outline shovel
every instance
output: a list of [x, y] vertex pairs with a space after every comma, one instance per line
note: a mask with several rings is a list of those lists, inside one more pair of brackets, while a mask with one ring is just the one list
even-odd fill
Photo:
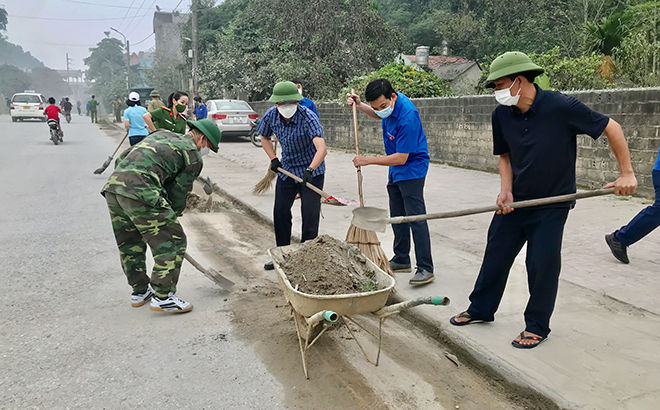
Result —
[[[385, 232], [387, 224], [399, 224], [426, 220], [451, 218], [476, 214], [494, 212], [501, 209], [498, 205], [439, 213], [408, 216], [388, 217], [387, 210], [371, 207], [358, 207], [353, 210], [353, 215], [352, 224], [363, 229]], [[614, 193], [614, 188], [604, 189], [537, 199], [514, 202], [504, 205], [515, 209], [567, 202], [579, 199], [606, 195]]]
[[229, 290], [234, 286], [234, 282], [226, 278], [219, 273], [215, 270], [211, 268], [206, 269], [201, 265], [187, 253], [185, 253], [185, 259], [189, 262], [198, 270], [205, 275], [205, 276], [218, 285], [227, 290]]
[[107, 160], [104, 162], [102, 166], [94, 171], [94, 174], [101, 174], [105, 171], [112, 161], [113, 158], [116, 154], [128, 135], [128, 130], [125, 135], [111, 156], [109, 156]]
[[[344, 206], [357, 205], [360, 203], [358, 201], [350, 200], [332, 196], [323, 191], [310, 183], [307, 183], [307, 187], [321, 196], [323, 200], [322, 203], [338, 206]], [[300, 183], [302, 183], [302, 179], [280, 167], [278, 171]]]

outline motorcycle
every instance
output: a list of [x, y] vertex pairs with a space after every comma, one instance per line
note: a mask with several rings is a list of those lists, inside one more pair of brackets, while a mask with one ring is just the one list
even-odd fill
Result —
[[261, 137], [258, 132], [258, 127], [259, 121], [260, 120], [256, 119], [255, 120], [251, 120], [250, 124], [251, 128], [249, 133], [248, 135], [253, 145], [257, 147], [262, 147], [261, 138]]
[[67, 112], [65, 112], [65, 118], [68, 124], [69, 123], [71, 122], [71, 112], [69, 111]]
[[63, 142], [63, 132], [59, 130], [59, 125], [57, 121], [51, 119], [47, 122], [49, 126], [50, 130], [50, 138], [55, 145], [57, 145], [61, 142]]

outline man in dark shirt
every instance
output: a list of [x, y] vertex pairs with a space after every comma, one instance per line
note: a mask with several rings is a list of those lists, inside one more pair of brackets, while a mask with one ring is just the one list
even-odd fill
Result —
[[517, 348], [532, 348], [543, 342], [550, 332], [549, 326], [556, 299], [561, 263], [561, 246], [565, 222], [574, 203], [564, 203], [548, 206], [515, 210], [504, 205], [517, 201], [575, 193], [576, 135], [585, 133], [595, 139], [604, 133], [619, 163], [620, 177], [605, 187], [614, 187], [615, 195], [629, 195], [635, 191], [637, 184], [630, 161], [630, 156], [622, 129], [616, 121], [592, 110], [577, 99], [558, 92], [545, 91], [533, 84], [534, 78], [544, 72], [542, 68], [532, 63], [528, 56], [519, 52], [508, 52], [493, 60], [487, 80], [495, 89], [495, 97], [500, 104], [492, 113], [494, 154], [499, 156], [501, 190], [496, 202], [502, 209], [495, 214], [489, 228], [487, 245], [481, 269], [470, 298], [471, 304], [467, 310], [451, 318], [450, 323], [457, 326], [478, 322], [492, 322], [501, 300], [511, 266], [524, 244], [527, 243], [526, 264], [530, 297], [525, 312], [526, 329], [511, 343]]

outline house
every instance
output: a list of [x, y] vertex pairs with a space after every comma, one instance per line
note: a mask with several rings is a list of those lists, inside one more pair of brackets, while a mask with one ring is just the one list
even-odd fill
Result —
[[[447, 56], [428, 56], [428, 69], [439, 78], [447, 80], [451, 86], [454, 95], [468, 95], [475, 94], [475, 88], [482, 74], [482, 67], [476, 62], [463, 57]], [[405, 55], [401, 54], [399, 58], [399, 62], [420, 68], [416, 61], [416, 55]]]

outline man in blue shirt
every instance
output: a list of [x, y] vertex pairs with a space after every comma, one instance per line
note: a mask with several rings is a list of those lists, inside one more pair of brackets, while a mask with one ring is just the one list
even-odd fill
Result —
[[[313, 112], [318, 116], [318, 112], [316, 107], [313, 101], [307, 97], [303, 97], [303, 99], [298, 104], [307, 108]], [[293, 82], [296, 86], [301, 96], [303, 95], [303, 91], [301, 83], [302, 82], [298, 79], [292, 79], [291, 82]]]
[[124, 112], [124, 122], [125, 128], [128, 134], [130, 145], [132, 146], [142, 141], [149, 133], [142, 115], [147, 114], [147, 110], [141, 106], [139, 93], [135, 92], [131, 92], [126, 102], [128, 107]]
[[[285, 175], [280, 173], [276, 184], [273, 217], [277, 247], [290, 245], [292, 225], [292, 215], [291, 211], [296, 195], [300, 194], [302, 222], [302, 242], [316, 238], [318, 233], [321, 205], [321, 196], [307, 188], [305, 183], [310, 183], [318, 188], [323, 189], [325, 166], [324, 159], [327, 153], [322, 128], [316, 115], [298, 103], [303, 99], [293, 82], [285, 81], [276, 84], [269, 101], [275, 104], [264, 115], [258, 126], [258, 131], [261, 136], [263, 149], [271, 160], [271, 169], [278, 174], [279, 167], [301, 178], [303, 183], [298, 183]], [[282, 161], [278, 159], [271, 142], [271, 135], [276, 135], [282, 149]], [[269, 262], [263, 267], [267, 270], [273, 269], [273, 263]]]
[[[389, 181], [387, 187], [389, 198], [390, 213], [391, 217], [425, 214], [426, 210], [423, 194], [424, 186], [429, 164], [427, 141], [417, 109], [405, 95], [395, 92], [387, 79], [375, 79], [368, 84], [365, 93], [365, 97], [369, 104], [362, 103], [356, 94], [348, 94], [348, 105], [356, 104], [358, 110], [375, 119], [382, 119], [383, 137], [387, 157], [372, 157], [356, 156], [353, 161], [355, 166], [378, 165], [389, 166]], [[390, 262], [393, 272], [411, 272], [410, 251], [411, 244], [410, 237], [411, 230], [414, 243], [417, 267], [415, 275], [409, 280], [409, 285], [421, 285], [432, 282], [435, 278], [431, 250], [430, 236], [427, 221], [421, 221], [405, 224], [393, 224], [394, 240], [394, 256]]]
[[197, 97], [194, 97], [195, 104], [195, 108], [193, 112], [195, 116], [196, 120], [205, 119], [206, 119], [208, 114], [207, 105], [203, 104], [202, 100], [200, 96], [195, 96]]
[[493, 60], [487, 80], [495, 90], [495, 97], [499, 104], [492, 113], [494, 155], [498, 155], [502, 189], [495, 202], [502, 209], [494, 215], [488, 231], [488, 240], [480, 272], [470, 298], [471, 304], [467, 310], [451, 318], [450, 323], [457, 326], [478, 322], [492, 322], [502, 297], [510, 269], [523, 246], [527, 242], [526, 264], [530, 297], [524, 314], [526, 327], [512, 342], [514, 347], [529, 349], [537, 346], [548, 337], [550, 320], [555, 305], [561, 265], [561, 247], [564, 225], [574, 202], [514, 210], [504, 205], [517, 201], [576, 193], [576, 135], [585, 134], [595, 139], [604, 133], [619, 163], [620, 177], [605, 187], [614, 187], [615, 195], [629, 195], [635, 191], [637, 184], [631, 164], [627, 144], [620, 125], [606, 116], [592, 110], [577, 99], [558, 92], [544, 90], [533, 84], [534, 78], [545, 71], [521, 52], [508, 52]]

